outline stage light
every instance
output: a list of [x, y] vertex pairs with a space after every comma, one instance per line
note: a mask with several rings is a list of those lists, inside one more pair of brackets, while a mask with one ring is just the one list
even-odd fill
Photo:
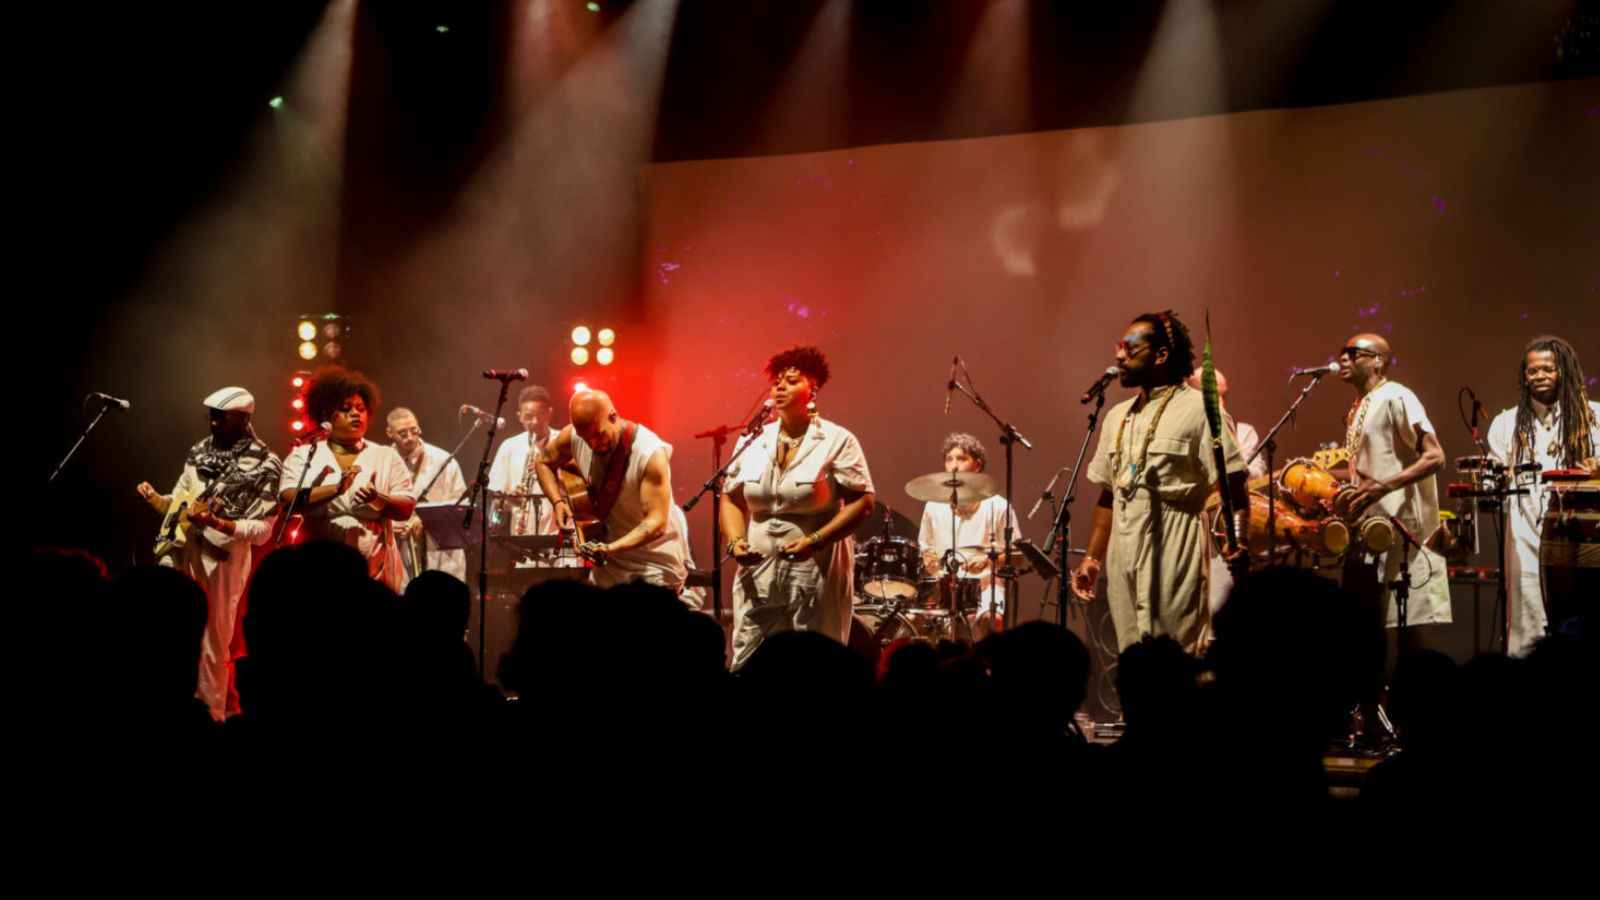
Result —
[[614, 360], [614, 350], [610, 347], [602, 347], [596, 352], [595, 357], [597, 363], [601, 365], [610, 365]]
[[306, 378], [302, 375], [296, 375], [291, 381], [291, 386], [298, 390], [306, 386]]
[[601, 11], [601, 5], [597, 2], [587, 2], [586, 7], [590, 12], [597, 13]]
[[305, 427], [305, 421], [297, 419], [290, 423], [290, 427], [292, 431], [299, 432], [303, 431]]
[[591, 339], [591, 333], [588, 327], [581, 325], [574, 328], [571, 333], [571, 340], [573, 344], [581, 347], [587, 345]]
[[297, 411], [302, 411], [305, 406], [305, 402], [303, 398], [299, 397], [295, 397], [291, 403], [292, 408]]
[[445, 25], [438, 25], [435, 29], [437, 33], [444, 34], [449, 32], [449, 27]]
[[270, 108], [277, 110], [282, 108], [284, 101], [283, 96], [275, 96], [269, 100], [268, 104]]
[[336, 341], [330, 341], [324, 345], [323, 350], [324, 355], [331, 359], [336, 359], [342, 354], [342, 347], [340, 343]]
[[588, 385], [582, 381], [576, 381], [573, 386], [573, 394], [589, 390]]
[[310, 341], [315, 339], [317, 335], [317, 328], [315, 324], [308, 320], [302, 320], [297, 327], [297, 336], [302, 341]]
[[609, 347], [614, 343], [616, 335], [613, 329], [609, 328], [601, 328], [597, 334], [597, 341], [601, 347]]
[[325, 338], [332, 340], [342, 337], [347, 328], [336, 321], [329, 321], [322, 326], [322, 333]]
[[299, 356], [303, 359], [308, 361], [316, 358], [318, 351], [316, 345], [311, 341], [304, 341], [299, 346]]
[[587, 364], [589, 360], [589, 352], [587, 348], [580, 346], [572, 347], [570, 354], [570, 358], [573, 364], [580, 366]]

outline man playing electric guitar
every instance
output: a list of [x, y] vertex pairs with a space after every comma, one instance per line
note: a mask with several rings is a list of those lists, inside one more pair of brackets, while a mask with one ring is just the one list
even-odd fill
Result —
[[[582, 528], [578, 551], [594, 563], [591, 580], [602, 587], [639, 579], [679, 592], [687, 577], [682, 536], [676, 533], [670, 513], [673, 496], [667, 452], [661, 438], [640, 424], [620, 419], [607, 393], [587, 389], [572, 396], [569, 422], [546, 446], [534, 467], [545, 496], [556, 497], [555, 512], [558, 528], [565, 533]], [[560, 469], [576, 472], [585, 483], [587, 497], [577, 497], [557, 478]], [[580, 506], [592, 504], [594, 524], [603, 526], [603, 535], [574, 512], [574, 501]]]
[[186, 571], [205, 588], [209, 602], [208, 624], [202, 639], [198, 694], [219, 722], [230, 711], [237, 711], [236, 695], [231, 691], [233, 637], [239, 603], [251, 570], [252, 547], [269, 539], [278, 508], [277, 486], [281, 470], [280, 459], [254, 435], [250, 425], [255, 400], [245, 389], [229, 386], [204, 398], [211, 435], [190, 449], [172, 495], [162, 495], [146, 481], [136, 486], [140, 497], [165, 517], [156, 545], [160, 563]]

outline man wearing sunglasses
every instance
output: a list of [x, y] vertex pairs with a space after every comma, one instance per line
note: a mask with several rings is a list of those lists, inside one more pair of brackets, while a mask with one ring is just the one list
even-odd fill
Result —
[[[1209, 635], [1210, 620], [1205, 588], [1207, 542], [1203, 512], [1207, 496], [1218, 480], [1202, 393], [1185, 384], [1195, 369], [1194, 348], [1187, 329], [1170, 311], [1138, 316], [1115, 347], [1119, 384], [1138, 389], [1138, 395], [1111, 408], [1086, 477], [1103, 488], [1091, 524], [1087, 555], [1072, 575], [1074, 592], [1083, 600], [1092, 600], [1103, 567], [1107, 580], [1107, 596], [1120, 650], [1148, 635], [1169, 635], [1193, 655], [1202, 652]], [[1239, 522], [1247, 510], [1245, 466], [1230, 430], [1224, 428], [1222, 438], [1228, 485]], [[1233, 558], [1244, 559], [1243, 547]]]
[[[1405, 618], [1408, 626], [1450, 623], [1451, 615], [1445, 559], [1425, 547], [1440, 525], [1435, 473], [1442, 467], [1445, 457], [1435, 431], [1414, 391], [1387, 377], [1392, 354], [1388, 343], [1376, 334], [1355, 335], [1339, 352], [1340, 378], [1354, 388], [1359, 396], [1346, 415], [1345, 445], [1350, 455], [1349, 472], [1356, 489], [1350, 499], [1348, 514], [1353, 518], [1376, 515], [1394, 518], [1425, 548], [1417, 551], [1402, 539], [1381, 558], [1378, 594], [1387, 626], [1397, 625], [1397, 612], [1390, 587], [1399, 577], [1403, 559], [1409, 562], [1409, 599]], [[1419, 633], [1412, 632], [1412, 644], [1422, 644]]]

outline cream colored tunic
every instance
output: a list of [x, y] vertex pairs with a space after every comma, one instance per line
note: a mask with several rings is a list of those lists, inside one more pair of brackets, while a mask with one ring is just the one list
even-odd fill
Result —
[[[1203, 513], [1205, 498], [1217, 481], [1210, 433], [1201, 392], [1183, 385], [1153, 389], [1148, 402], [1141, 405], [1137, 396], [1111, 408], [1087, 474], [1088, 480], [1110, 490], [1113, 496], [1112, 532], [1104, 566], [1110, 610], [1120, 650], [1148, 635], [1169, 635], [1189, 652], [1199, 654], [1208, 638], [1210, 620], [1205, 590], [1205, 556], [1208, 551]], [[1224, 428], [1223, 445], [1228, 472], [1242, 472], [1246, 469], [1231, 432]], [[1151, 434], [1150, 429], [1170, 392], [1172, 396]]]

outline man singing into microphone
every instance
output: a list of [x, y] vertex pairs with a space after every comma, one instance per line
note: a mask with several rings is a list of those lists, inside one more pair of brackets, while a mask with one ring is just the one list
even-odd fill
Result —
[[[1087, 602], [1094, 599], [1096, 584], [1104, 568], [1111, 615], [1121, 650], [1149, 635], [1169, 635], [1193, 655], [1204, 651], [1210, 622], [1205, 590], [1207, 542], [1203, 515], [1206, 497], [1219, 479], [1202, 394], [1184, 383], [1195, 369], [1194, 349], [1187, 328], [1169, 311], [1138, 316], [1115, 347], [1119, 384], [1139, 390], [1138, 395], [1111, 408], [1086, 477], [1103, 488], [1092, 521], [1087, 554], [1072, 575], [1074, 592]], [[1222, 433], [1227, 486], [1239, 521], [1246, 511], [1245, 466], [1230, 431]]]
[[[466, 492], [464, 478], [459, 466], [446, 450], [424, 441], [418, 420], [410, 409], [398, 406], [387, 415], [386, 432], [393, 446], [407, 466], [420, 503], [454, 502]], [[402, 547], [402, 558], [407, 561], [407, 580], [426, 570], [442, 571], [466, 581], [465, 549], [442, 550], [425, 534], [420, 518], [414, 516], [394, 524], [395, 537]], [[413, 551], [418, 547], [426, 547], [420, 558]]]
[[[1446, 560], [1424, 547], [1441, 524], [1434, 474], [1442, 467], [1445, 455], [1421, 402], [1411, 390], [1387, 377], [1391, 354], [1387, 341], [1375, 334], [1358, 334], [1340, 349], [1338, 359], [1340, 378], [1357, 390], [1358, 398], [1347, 414], [1345, 444], [1350, 456], [1349, 470], [1356, 489], [1350, 500], [1348, 516], [1380, 515], [1395, 518], [1423, 549], [1413, 548], [1402, 534], [1381, 561], [1378, 594], [1387, 626], [1396, 627], [1399, 617], [1390, 586], [1400, 577], [1403, 561], [1409, 565], [1407, 626], [1450, 623], [1451, 614]], [[1419, 632], [1411, 631], [1409, 641], [1413, 646], [1423, 643]], [[1362, 583], [1346, 584], [1359, 590]]]

